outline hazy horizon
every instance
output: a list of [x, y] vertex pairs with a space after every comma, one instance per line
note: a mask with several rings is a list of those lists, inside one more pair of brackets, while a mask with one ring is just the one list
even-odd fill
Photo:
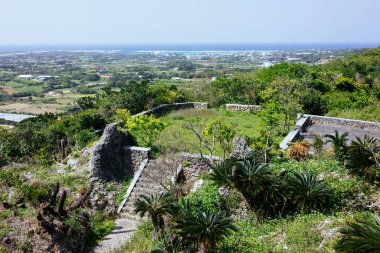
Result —
[[290, 0], [283, 1], [275, 0], [262, 1], [252, 0], [237, 0], [232, 2], [225, 0], [196, 0], [184, 2], [169, 0], [156, 1], [152, 0], [128, 1], [116, 0], [111, 1], [99, 0], [86, 0], [78, 1], [72, 0], [60, 1], [38, 0], [32, 1], [15, 0], [2, 3], [2, 13], [0, 21], [3, 25], [0, 35], [0, 45], [133, 45], [170, 44], [245, 44], [253, 43], [260, 44], [329, 43], [380, 43], [379, 21], [377, 19], [377, 12], [380, 7], [380, 1], [374, 0], [322, 0], [318, 1]]

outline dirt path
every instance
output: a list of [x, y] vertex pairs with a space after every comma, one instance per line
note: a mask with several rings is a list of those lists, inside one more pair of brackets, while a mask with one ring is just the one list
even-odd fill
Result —
[[115, 220], [116, 224], [115, 228], [111, 231], [111, 233], [106, 236], [94, 249], [89, 252], [91, 253], [109, 253], [121, 247], [132, 236], [138, 225], [138, 221], [132, 219], [126, 218], [122, 218]]

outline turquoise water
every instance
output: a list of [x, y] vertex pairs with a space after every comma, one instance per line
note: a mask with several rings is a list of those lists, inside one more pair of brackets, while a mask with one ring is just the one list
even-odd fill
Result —
[[380, 46], [380, 42], [378, 43], [306, 43], [286, 43], [288, 44], [280, 43], [265, 43], [227, 44], [151, 44], [129, 45], [16, 45], [0, 45], [0, 52], [17, 52], [40, 51], [73, 51], [77, 50], [86, 51], [93, 51], [97, 50], [106, 51], [116, 51], [128, 53], [141, 52], [163, 52], [180, 53], [190, 55], [194, 55], [206, 53], [217, 53], [221, 54], [246, 51], [253, 51], [296, 50], [310, 50], [314, 49], [318, 50], [334, 50], [356, 48], [371, 48]]

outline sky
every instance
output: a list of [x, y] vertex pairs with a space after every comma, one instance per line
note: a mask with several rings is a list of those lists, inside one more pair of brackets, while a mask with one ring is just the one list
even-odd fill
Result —
[[380, 21], [379, 16], [380, 0], [132, 0], [1, 0], [0, 29], [0, 44], [4, 45], [63, 44], [140, 44], [209, 43], [346, 43], [380, 43]]

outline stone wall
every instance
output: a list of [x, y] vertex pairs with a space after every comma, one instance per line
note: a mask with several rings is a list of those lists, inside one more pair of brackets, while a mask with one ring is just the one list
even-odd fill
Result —
[[208, 109], [208, 103], [200, 102], [189, 102], [185, 103], [181, 103], [167, 104], [160, 105], [149, 110], [141, 112], [141, 113], [135, 115], [135, 116], [144, 115], [150, 115], [152, 114], [157, 117], [161, 116], [168, 113], [172, 111], [188, 109]]
[[[150, 148], [136, 147], [129, 146], [131, 142], [128, 135], [127, 137], [117, 130], [117, 123], [112, 123], [105, 128], [101, 137], [94, 145], [94, 150], [91, 156], [90, 162], [90, 166], [93, 176], [105, 181], [114, 180], [122, 180], [126, 178], [131, 178], [139, 167], [142, 161], [149, 159], [150, 153]], [[208, 103], [196, 102], [186, 103], [166, 104], [155, 107], [150, 110], [142, 112], [136, 115], [152, 114], [156, 116], [160, 116], [173, 110], [192, 109], [208, 109]]]
[[101, 137], [99, 141], [94, 144], [94, 150], [91, 156], [90, 161], [90, 167], [91, 167], [93, 176], [98, 178], [102, 180], [121, 180], [130, 176], [134, 172], [129, 168], [125, 168], [125, 164], [127, 163], [126, 158], [124, 154], [124, 148], [129, 142], [127, 138], [117, 130], [117, 123], [112, 123], [105, 128]]
[[233, 104], [226, 104], [226, 110], [233, 111], [243, 111], [248, 112], [257, 111], [261, 110], [261, 106], [259, 105], [251, 105]]
[[[181, 155], [182, 167], [184, 172], [185, 178], [190, 179], [194, 179], [204, 173], [209, 172], [210, 168], [204, 161], [201, 156], [197, 154], [185, 153], [181, 153]], [[221, 158], [219, 157], [213, 156], [212, 158], [214, 163], [220, 162]], [[209, 156], [204, 155], [205, 158], [209, 158]]]
[[150, 153], [151, 149], [149, 148], [140, 147], [132, 146], [126, 146], [124, 147], [123, 148], [124, 152], [125, 160], [126, 163], [124, 167], [126, 171], [125, 170], [125, 174], [132, 173], [130, 176], [131, 178], [136, 173], [140, 166], [143, 160], [150, 159]]
[[380, 123], [365, 121], [348, 119], [340, 118], [330, 117], [311, 115], [303, 115], [303, 117], [308, 117], [310, 122], [308, 123], [310, 124], [314, 124], [332, 126], [338, 126], [336, 127], [342, 126], [350, 128], [357, 128], [370, 131], [380, 131]]

